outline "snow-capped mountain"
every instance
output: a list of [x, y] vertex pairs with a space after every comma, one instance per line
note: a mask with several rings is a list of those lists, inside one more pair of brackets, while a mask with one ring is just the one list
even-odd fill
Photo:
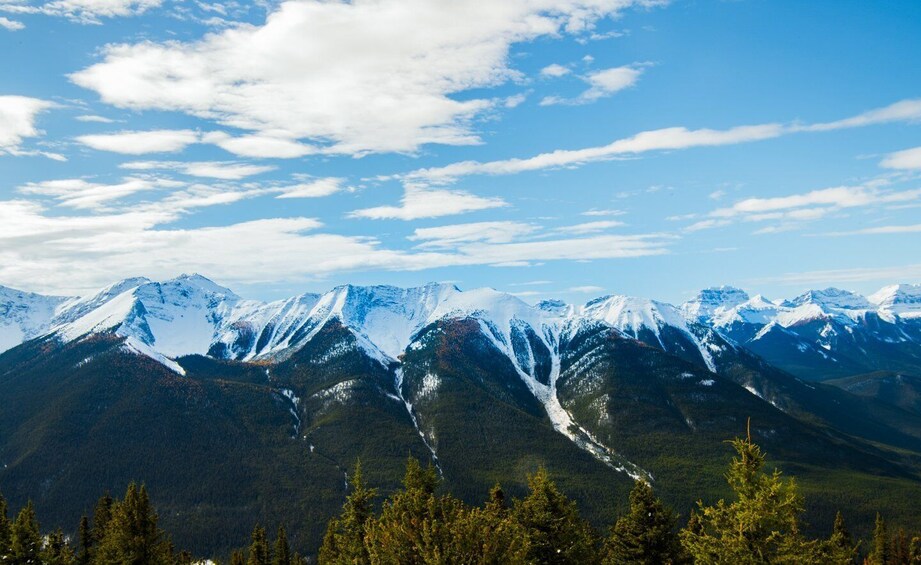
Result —
[[0, 353], [25, 341], [38, 336], [45, 332], [58, 309], [71, 300], [65, 297], [45, 296], [37, 294], [0, 286]]
[[532, 306], [514, 296], [490, 289], [462, 290], [451, 284], [433, 284], [412, 288], [343, 285], [323, 294], [306, 294], [271, 302], [248, 300], [200, 275], [184, 275], [161, 283], [144, 278], [125, 279], [83, 299], [48, 297], [0, 287], [0, 351], [37, 336], [52, 335], [66, 343], [94, 333], [112, 333], [125, 338], [125, 347], [154, 358], [181, 372], [174, 359], [193, 354], [236, 360], [282, 360], [303, 347], [330, 321], [335, 320], [351, 331], [368, 354], [385, 365], [396, 362], [423, 328], [442, 319], [474, 319], [484, 332], [525, 373], [538, 378], [536, 366], [556, 348], [561, 336], [599, 325], [716, 371], [721, 351], [741, 346], [800, 376], [815, 379], [852, 374], [881, 367], [901, 370], [921, 365], [921, 285], [889, 285], [868, 298], [840, 289], [811, 290], [789, 300], [775, 301], [731, 287], [708, 288], [678, 307], [654, 300], [617, 295], [598, 298], [579, 306], [551, 300]]

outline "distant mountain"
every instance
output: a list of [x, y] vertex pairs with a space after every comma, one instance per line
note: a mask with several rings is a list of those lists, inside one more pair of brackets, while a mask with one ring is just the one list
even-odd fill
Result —
[[4, 327], [19, 328], [0, 362], [0, 489], [16, 503], [32, 497], [54, 526], [71, 527], [100, 491], [120, 491], [129, 480], [140, 480], [171, 495], [156, 502], [180, 546], [211, 552], [242, 539], [254, 521], [288, 524], [297, 547], [315, 551], [327, 519], [341, 506], [348, 469], [361, 457], [371, 481], [387, 491], [397, 485], [408, 453], [436, 464], [450, 490], [475, 503], [500, 479], [512, 495], [523, 493], [527, 473], [545, 464], [597, 525], [609, 523], [635, 477], [650, 480], [671, 505], [686, 513], [698, 495], [720, 497], [726, 456], [722, 441], [742, 432], [749, 417], [756, 440], [810, 491], [811, 522], [824, 529], [844, 499], [849, 514], [868, 522], [883, 504], [907, 524], [921, 524], [921, 514], [907, 502], [921, 483], [921, 413], [898, 397], [916, 389], [910, 372], [892, 385], [885, 378], [826, 384], [804, 380], [896, 364], [910, 368], [918, 344], [916, 286], [889, 287], [867, 299], [841, 290], [813, 291], [779, 304], [729, 287], [709, 289], [682, 306], [633, 297], [606, 296], [578, 306], [550, 300], [532, 306], [514, 296], [489, 289], [463, 291], [447, 283], [411, 288], [343, 285], [321, 295], [308, 294], [273, 302], [250, 301], [197, 274], [164, 281], [129, 278], [82, 299], [63, 299], [4, 290]]

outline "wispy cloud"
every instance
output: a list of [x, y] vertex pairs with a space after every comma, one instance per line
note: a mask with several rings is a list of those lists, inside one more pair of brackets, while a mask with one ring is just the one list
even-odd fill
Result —
[[921, 170], [921, 146], [916, 148], [908, 149], [889, 154], [885, 157], [881, 163], [882, 167], [893, 169], [916, 170]]
[[644, 65], [637, 64], [624, 66], [595, 71], [582, 78], [590, 87], [574, 98], [567, 98], [555, 96], [548, 96], [541, 100], [540, 105], [544, 106], [560, 104], [569, 105], [576, 105], [587, 104], [612, 95], [620, 91], [631, 87], [636, 84], [644, 70]]
[[77, 136], [76, 141], [93, 149], [131, 155], [139, 155], [153, 153], [173, 153], [181, 151], [190, 145], [199, 142], [199, 134], [192, 130], [154, 130], [150, 131], [124, 131], [106, 134], [94, 134]]
[[276, 167], [269, 165], [259, 165], [227, 161], [134, 161], [121, 164], [120, 168], [131, 170], [167, 170], [176, 171], [189, 176], [219, 179], [224, 180], [237, 180], [271, 171]]

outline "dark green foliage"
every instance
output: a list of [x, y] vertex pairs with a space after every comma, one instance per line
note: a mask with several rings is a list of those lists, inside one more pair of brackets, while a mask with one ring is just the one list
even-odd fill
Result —
[[661, 565], [685, 563], [688, 559], [682, 547], [676, 531], [677, 516], [656, 498], [649, 484], [639, 479], [630, 494], [630, 509], [629, 514], [617, 520], [605, 545], [604, 564], [609, 565], [632, 564], [639, 565]]
[[715, 506], [706, 506], [700, 501], [698, 511], [681, 534], [682, 543], [696, 563], [725, 565], [781, 563], [822, 565], [828, 563], [847, 563], [847, 560], [834, 560], [828, 542], [807, 539], [801, 534], [799, 521], [804, 503], [793, 479], [784, 479], [777, 469], [771, 475], [763, 472], [765, 456], [749, 435], [747, 439], [737, 439], [732, 442], [738, 456], [731, 462], [726, 478], [736, 498], [730, 503], [720, 499]]
[[39, 526], [33, 504], [30, 500], [25, 507], [19, 512], [11, 527], [11, 562], [18, 565], [26, 565], [39, 564], [40, 560], [42, 543]]
[[80, 565], [89, 565], [91, 557], [91, 553], [93, 546], [93, 535], [89, 523], [89, 518], [85, 515], [81, 517], [78, 529], [78, 538], [77, 563]]
[[235, 550], [231, 555], [230, 561], [230, 565], [246, 565], [246, 560], [243, 552], [239, 550]]
[[274, 546], [272, 565], [292, 565], [292, 558], [285, 528], [283, 526], [279, 528]]
[[888, 531], [886, 523], [882, 516], [878, 513], [876, 517], [871, 552], [867, 559], [869, 565], [889, 565], [890, 557], [890, 543]]
[[545, 468], [541, 467], [528, 480], [530, 492], [526, 498], [515, 502], [513, 513], [515, 519], [526, 529], [530, 542], [527, 560], [541, 564], [585, 563], [597, 561], [598, 556], [595, 537], [590, 525], [580, 517], [575, 503], [560, 492]]
[[256, 524], [251, 535], [251, 541], [247, 563], [247, 565], [270, 565], [269, 548], [268, 541], [266, 535], [265, 529]]
[[165, 533], [158, 525], [158, 516], [151, 505], [146, 487], [132, 483], [128, 487], [124, 499], [115, 503], [112, 508], [111, 517], [106, 526], [94, 558], [95, 562], [123, 565], [144, 565], [156, 563], [167, 563], [173, 560], [172, 547]]
[[11, 524], [8, 515], [8, 508], [6, 499], [0, 493], [0, 560], [7, 560], [11, 552], [12, 537]]
[[351, 491], [346, 500], [340, 516], [331, 520], [328, 526], [319, 554], [320, 563], [340, 563], [361, 564], [368, 563], [370, 559], [364, 541], [368, 523], [373, 517], [373, 511], [372, 502], [376, 495], [376, 489], [370, 489], [365, 485], [360, 460], [356, 465], [351, 477]]
[[73, 551], [69, 546], [62, 530], [59, 529], [47, 536], [41, 555], [41, 560], [44, 565], [72, 565], [75, 561], [75, 555]]

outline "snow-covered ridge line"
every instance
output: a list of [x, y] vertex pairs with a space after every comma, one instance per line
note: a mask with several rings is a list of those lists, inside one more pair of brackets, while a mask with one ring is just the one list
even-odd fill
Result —
[[512, 295], [487, 288], [463, 291], [453, 285], [435, 283], [412, 288], [343, 285], [321, 295], [307, 294], [272, 302], [248, 300], [200, 275], [184, 275], [162, 282], [141, 278], [124, 279], [84, 299], [48, 297], [0, 287], [0, 352], [26, 340], [51, 334], [67, 342], [91, 333], [110, 332], [129, 338], [161, 357], [171, 360], [190, 353], [243, 360], [281, 360], [306, 344], [332, 319], [340, 322], [357, 336], [357, 344], [384, 365], [396, 360], [410, 344], [414, 335], [431, 322], [449, 318], [470, 318], [482, 321], [504, 340], [512, 340], [512, 327], [530, 327], [536, 336], [554, 335], [563, 327], [602, 323], [626, 335], [669, 350], [664, 333], [671, 332], [697, 351], [707, 367], [714, 369], [709, 349], [694, 328], [711, 327], [719, 330], [738, 324], [752, 324], [756, 330], [775, 325], [787, 328], [818, 319], [854, 325], [872, 314], [889, 323], [921, 321], [921, 285], [891, 285], [868, 297], [836, 289], [812, 290], [790, 300], [774, 301], [730, 287], [709, 288], [679, 307], [653, 300], [617, 295], [602, 297], [579, 306], [551, 300], [532, 306]]

